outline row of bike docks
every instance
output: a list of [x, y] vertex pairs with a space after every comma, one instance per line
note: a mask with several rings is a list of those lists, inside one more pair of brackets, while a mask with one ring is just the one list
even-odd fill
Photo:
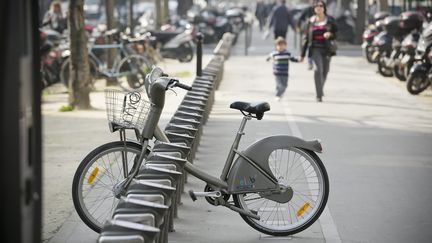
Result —
[[[193, 162], [199, 144], [202, 131], [213, 105], [215, 93], [222, 79], [224, 70], [224, 61], [229, 57], [232, 40], [231, 34], [225, 34], [218, 44], [210, 61], [202, 70], [197, 70], [197, 75], [191, 86], [192, 90], [188, 91], [163, 131], [159, 128], [155, 132], [155, 137], [159, 138], [154, 144], [150, 152], [139, 170], [138, 174], [131, 182], [125, 195], [121, 196], [119, 202], [113, 211], [112, 217], [103, 226], [98, 239], [99, 243], [110, 243], [125, 242], [132, 243], [156, 242], [161, 243], [168, 242], [169, 232], [174, 232], [174, 218], [178, 217], [182, 191], [187, 180], [187, 175], [184, 169], [187, 161]], [[197, 57], [202, 50], [198, 46]], [[201, 62], [201, 57], [198, 57], [198, 62]], [[197, 64], [199, 69], [201, 64]]]

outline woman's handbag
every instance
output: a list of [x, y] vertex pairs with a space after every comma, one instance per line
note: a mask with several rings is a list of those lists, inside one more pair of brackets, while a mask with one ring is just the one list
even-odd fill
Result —
[[326, 48], [328, 52], [329, 56], [335, 56], [337, 51], [337, 47], [336, 40], [326, 40]]

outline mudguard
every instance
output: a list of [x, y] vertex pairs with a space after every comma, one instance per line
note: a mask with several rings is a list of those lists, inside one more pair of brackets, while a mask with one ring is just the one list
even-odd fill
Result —
[[410, 71], [410, 75], [426, 75], [428, 71], [428, 69], [425, 65], [421, 64], [414, 64], [411, 69]]
[[[277, 136], [272, 136], [264, 138], [252, 144], [244, 151], [239, 154], [241, 154], [234, 163], [228, 175], [228, 191], [233, 194], [248, 192], [264, 191], [277, 188], [275, 181], [277, 181], [270, 169], [268, 161], [269, 156], [274, 150], [293, 147], [305, 149], [321, 153], [322, 149], [320, 142], [318, 140], [308, 141], [295, 137], [286, 135], [279, 135]], [[260, 168], [257, 168], [246, 160], [252, 160]], [[270, 176], [270, 178], [264, 175], [263, 171]]]

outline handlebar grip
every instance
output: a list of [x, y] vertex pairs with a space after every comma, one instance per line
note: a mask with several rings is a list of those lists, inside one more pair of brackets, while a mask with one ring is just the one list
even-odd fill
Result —
[[175, 85], [178, 87], [189, 91], [192, 90], [192, 87], [181, 83], [179, 82]]

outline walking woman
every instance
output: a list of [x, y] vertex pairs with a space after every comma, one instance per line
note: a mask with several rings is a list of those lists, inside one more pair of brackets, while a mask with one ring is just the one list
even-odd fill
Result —
[[334, 18], [327, 15], [325, 2], [321, 0], [316, 0], [313, 5], [314, 11], [314, 15], [309, 18], [306, 30], [300, 61], [302, 62], [307, 52], [309, 58], [311, 58], [314, 64], [314, 75], [317, 101], [322, 103], [322, 97], [324, 96], [323, 89], [329, 70], [331, 56], [335, 55], [335, 51], [332, 45], [333, 42], [336, 38], [337, 27]]

